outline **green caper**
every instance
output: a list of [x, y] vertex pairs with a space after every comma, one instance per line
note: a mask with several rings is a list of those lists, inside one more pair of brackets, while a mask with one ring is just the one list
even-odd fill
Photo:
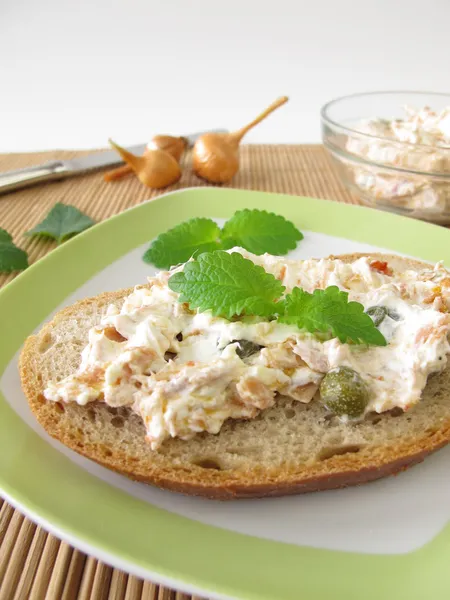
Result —
[[385, 307], [381, 306], [372, 306], [366, 310], [366, 315], [367, 313], [371, 317], [373, 321], [375, 326], [378, 327], [382, 322], [386, 316], [387, 315], [387, 311]]
[[364, 311], [370, 316], [371, 316], [375, 326], [378, 327], [382, 322], [385, 318], [387, 316], [396, 321], [400, 320], [400, 315], [395, 311], [386, 307], [382, 306], [373, 306]]
[[236, 350], [236, 354], [242, 359], [246, 358], [260, 351], [263, 346], [257, 344], [249, 340], [242, 339], [240, 340], [234, 340], [229, 343], [238, 343], [238, 346]]
[[395, 311], [391, 309], [386, 309], [387, 314], [392, 320], [399, 321], [401, 318], [401, 316]]
[[320, 385], [320, 393], [323, 402], [328, 409], [339, 416], [347, 416], [351, 418], [356, 418], [362, 415], [368, 403], [369, 395], [366, 385], [359, 374], [351, 368], [345, 366], [341, 366], [331, 370], [326, 374]]

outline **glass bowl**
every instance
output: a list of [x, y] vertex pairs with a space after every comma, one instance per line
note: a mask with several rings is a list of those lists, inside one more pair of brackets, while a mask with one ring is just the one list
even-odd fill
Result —
[[[321, 109], [322, 133], [323, 143], [333, 158], [345, 185], [366, 205], [441, 224], [450, 224], [450, 94], [419, 92], [402, 92], [388, 91], [356, 94], [339, 98], [328, 103]], [[438, 129], [431, 127], [430, 118], [426, 123], [427, 131], [417, 127], [417, 117], [410, 122], [397, 121], [392, 125], [392, 120], [408, 117], [404, 107], [411, 107], [418, 111], [428, 107], [437, 113], [448, 107], [448, 113], [438, 126], [446, 133], [437, 141]]]

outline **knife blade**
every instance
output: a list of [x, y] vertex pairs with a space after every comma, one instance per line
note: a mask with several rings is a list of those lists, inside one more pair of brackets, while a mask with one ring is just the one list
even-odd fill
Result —
[[[67, 160], [55, 160], [33, 167], [0, 173], [0, 194], [13, 191], [42, 182], [57, 180], [83, 173], [108, 166], [113, 166], [122, 163], [123, 161], [117, 152], [113, 150], [98, 152]], [[184, 136], [188, 141], [188, 147], [192, 146], [199, 137], [205, 133], [215, 132], [216, 133], [226, 133], [225, 129], [216, 129], [205, 132], [200, 132], [189, 134]], [[135, 154], [143, 154], [147, 144], [139, 144], [126, 149]]]
[[[114, 166], [123, 162], [123, 161], [119, 154], [114, 150], [92, 153], [84, 156], [58, 162], [62, 163], [69, 172], [68, 174], [73, 173], [83, 172], [108, 166]], [[126, 149], [134, 154], [142, 154], [146, 148], [146, 144], [140, 144], [126, 148]]]

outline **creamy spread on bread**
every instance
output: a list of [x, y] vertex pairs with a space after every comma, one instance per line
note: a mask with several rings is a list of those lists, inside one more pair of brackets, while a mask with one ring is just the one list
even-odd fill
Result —
[[365, 257], [346, 263], [338, 258], [294, 260], [268, 255], [256, 256], [240, 248], [235, 248], [229, 252], [238, 252], [271, 273], [283, 283], [288, 294], [296, 285], [309, 292], [334, 285], [349, 293], [349, 299], [360, 302], [367, 309], [381, 306], [389, 311], [378, 327], [388, 342], [384, 347], [341, 343], [338, 339], [323, 339], [289, 325], [257, 317], [245, 317], [229, 320], [189, 309], [168, 286], [169, 277], [184, 266], [161, 272], [149, 280], [148, 286], [139, 286], [125, 299], [121, 308], [111, 305], [98, 325], [90, 330], [88, 343], [83, 351], [80, 367], [76, 373], [59, 382], [49, 382], [44, 394], [48, 400], [84, 404], [100, 400], [113, 407], [128, 406], [143, 419], [151, 448], [156, 449], [169, 437], [188, 439], [200, 432], [218, 433], [226, 419], [249, 419], [275, 404], [278, 393], [307, 404], [313, 399], [325, 374], [332, 369], [342, 366], [350, 367], [362, 377], [368, 388], [370, 398], [365, 412], [383, 412], [398, 407], [405, 411], [419, 401], [429, 375], [444, 370], [450, 349], [448, 335], [450, 327], [450, 276], [441, 264], [421, 270], [395, 270], [386, 262]]

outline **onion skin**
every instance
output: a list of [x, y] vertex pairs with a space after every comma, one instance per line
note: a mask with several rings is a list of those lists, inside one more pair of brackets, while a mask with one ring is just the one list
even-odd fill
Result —
[[199, 177], [211, 183], [226, 183], [230, 181], [238, 171], [239, 167], [239, 145], [242, 139], [248, 131], [262, 121], [275, 110], [287, 102], [288, 98], [284, 96], [278, 99], [273, 103], [256, 118], [247, 125], [239, 130], [232, 133], [223, 134], [215, 133], [208, 133], [201, 136], [196, 142], [193, 149], [193, 171]]
[[[187, 146], [187, 139], [183, 137], [177, 137], [165, 135], [156, 135], [148, 143], [143, 155], [144, 157], [152, 150], [162, 150], [173, 156], [178, 164]], [[106, 182], [116, 181], [134, 172], [130, 164], [126, 164], [114, 169], [106, 172], [103, 177]]]
[[147, 150], [153, 150], [158, 149], [163, 150], [167, 152], [173, 156], [178, 163], [186, 149], [187, 145], [187, 139], [183, 137], [177, 137], [165, 135], [155, 135], [150, 141], [147, 145]]
[[212, 183], [225, 183], [231, 180], [237, 172], [239, 168], [238, 145], [234, 146], [227, 141], [228, 134], [215, 134], [211, 133], [202, 135], [196, 142], [193, 157], [193, 169], [196, 175]]
[[147, 149], [143, 156], [137, 156], [131, 153], [117, 144], [110, 140], [110, 143], [137, 176], [143, 185], [152, 189], [160, 189], [168, 186], [176, 182], [181, 178], [182, 172], [180, 166], [173, 156], [167, 152], [159, 149], [153, 150]]

